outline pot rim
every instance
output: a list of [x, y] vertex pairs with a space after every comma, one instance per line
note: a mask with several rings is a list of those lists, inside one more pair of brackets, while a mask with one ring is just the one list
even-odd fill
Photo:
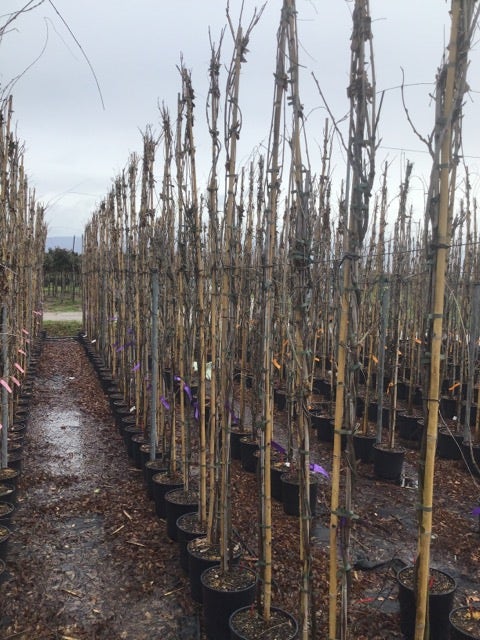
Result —
[[[293, 639], [297, 637], [298, 631], [298, 622], [294, 615], [284, 609], [280, 607], [272, 606], [270, 611], [276, 611], [285, 614], [288, 618], [293, 624], [293, 626], [291, 638]], [[241, 612], [246, 611], [252, 611], [252, 605], [242, 607], [233, 611], [229, 617], [229, 628], [233, 630], [240, 636], [240, 631], [233, 629], [234, 625], [234, 620], [235, 616]], [[254, 612], [259, 612], [255, 606], [253, 609]], [[245, 640], [249, 640], [247, 636], [242, 636]]]

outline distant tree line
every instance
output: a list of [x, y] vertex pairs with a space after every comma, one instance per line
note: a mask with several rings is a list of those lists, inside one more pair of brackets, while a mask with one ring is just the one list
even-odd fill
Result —
[[80, 276], [81, 270], [80, 266], [81, 260], [79, 253], [57, 247], [53, 249], [51, 248], [45, 253], [44, 262], [44, 283], [47, 296], [64, 299], [69, 295], [74, 302], [80, 282]]

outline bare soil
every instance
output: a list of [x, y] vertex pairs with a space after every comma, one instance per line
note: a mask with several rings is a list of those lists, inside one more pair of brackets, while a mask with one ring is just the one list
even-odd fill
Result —
[[[69, 339], [45, 341], [30, 410], [17, 508], [12, 523], [13, 533], [7, 557], [7, 578], [0, 587], [0, 637], [4, 640], [103, 640], [204, 639], [202, 609], [190, 599], [188, 582], [179, 565], [178, 544], [167, 537], [165, 523], [156, 516], [152, 502], [147, 499], [142, 474], [128, 459], [101, 387], [79, 343]], [[417, 535], [416, 518], [417, 493], [415, 486], [417, 451], [407, 450], [406, 475], [400, 485], [375, 480], [371, 465], [358, 464], [354, 507], [357, 517], [352, 538], [350, 623], [350, 638], [375, 640], [401, 638], [397, 597], [396, 570], [415, 560]], [[480, 562], [478, 518], [470, 514], [480, 498], [478, 483], [466, 471], [462, 461], [437, 460], [431, 566], [449, 572], [457, 581], [456, 606], [479, 597]], [[284, 514], [281, 503], [273, 501], [274, 605], [296, 615], [300, 566], [298, 547], [298, 519]], [[328, 614], [328, 531], [330, 488], [327, 478], [321, 477], [312, 541], [314, 598], [316, 603], [316, 638], [326, 638]], [[258, 555], [256, 517], [258, 497], [256, 475], [242, 470], [239, 460], [232, 461], [232, 500], [235, 535], [245, 548], [242, 562], [255, 569]], [[312, 431], [312, 461], [331, 470], [331, 445], [317, 442]], [[278, 412], [278, 424], [282, 425], [283, 413]], [[282, 427], [276, 437], [281, 441]]]

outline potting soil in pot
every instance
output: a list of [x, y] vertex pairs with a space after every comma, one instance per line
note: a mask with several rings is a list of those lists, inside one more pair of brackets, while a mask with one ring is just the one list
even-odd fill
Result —
[[451, 630], [450, 635], [451, 640], [480, 640], [480, 607], [479, 603], [472, 603], [471, 605], [457, 608], [453, 610], [450, 615]]
[[277, 608], [271, 608], [270, 617], [268, 623], [258, 611], [249, 607], [244, 607], [232, 613], [229, 623], [230, 631], [232, 640], [255, 640], [260, 638], [263, 640], [292, 640], [297, 637], [298, 629], [298, 625], [295, 619], [285, 611]]
[[[430, 569], [429, 592], [429, 618], [431, 638], [437, 640], [449, 640], [449, 630], [448, 617], [453, 605], [453, 601], [456, 588], [456, 583], [453, 577], [442, 571], [435, 569]], [[414, 639], [416, 608], [416, 601], [414, 589], [414, 567], [406, 567], [398, 573], [400, 616], [400, 626], [406, 640]]]

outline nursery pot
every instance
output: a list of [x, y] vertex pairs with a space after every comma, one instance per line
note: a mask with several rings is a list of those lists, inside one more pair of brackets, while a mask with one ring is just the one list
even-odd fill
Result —
[[15, 510], [15, 506], [11, 503], [7, 502], [0, 502], [0, 525], [5, 525], [9, 526], [10, 521], [13, 514]]
[[277, 410], [281, 411], [285, 410], [286, 406], [286, 399], [287, 397], [285, 389], [279, 388], [275, 388], [274, 391], [274, 404]]
[[17, 486], [17, 481], [20, 475], [20, 471], [11, 467], [8, 467], [0, 469], [0, 483], [7, 482], [16, 488]]
[[122, 408], [117, 408], [114, 414], [117, 428], [119, 432], [122, 436], [126, 425], [131, 424], [131, 419], [135, 420], [127, 406], [123, 406]]
[[406, 448], [398, 446], [391, 448], [383, 444], [373, 444], [374, 470], [374, 474], [376, 478], [398, 482], [400, 479], [402, 473], [406, 449]]
[[132, 437], [135, 435], [143, 435], [142, 430], [138, 428], [134, 423], [133, 425], [129, 425], [124, 428], [123, 432], [123, 436], [124, 442], [126, 449], [129, 458], [133, 459], [133, 448]]
[[271, 614], [269, 622], [265, 622], [261, 614], [250, 606], [246, 606], [236, 610], [232, 613], [229, 620], [230, 640], [256, 640], [260, 638], [263, 640], [275, 640], [280, 637], [284, 640], [296, 640], [298, 632], [298, 624], [295, 618], [290, 614], [282, 609], [275, 607], [271, 607]]
[[290, 468], [290, 463], [282, 461], [271, 462], [271, 496], [277, 500], [281, 502], [282, 500], [282, 481], [281, 479], [282, 475], [288, 472]]
[[397, 428], [398, 434], [401, 439], [410, 443], [416, 448], [422, 437], [424, 424], [422, 420], [419, 420], [416, 416], [399, 413], [397, 416]]
[[198, 517], [198, 512], [189, 512], [182, 515], [178, 518], [176, 523], [177, 531], [177, 540], [179, 544], [179, 557], [180, 565], [184, 572], [188, 575], [188, 562], [187, 545], [189, 541], [198, 538], [204, 538], [206, 535], [206, 528], [201, 526]]
[[9, 427], [8, 431], [9, 435], [21, 435], [25, 436], [27, 430], [27, 426], [26, 423], [23, 423], [15, 422]]
[[139, 453], [141, 464], [141, 470], [142, 468], [145, 484], [147, 481], [145, 467], [146, 463], [150, 460], [150, 451], [151, 447], [150, 442], [146, 441], [139, 446]]
[[7, 555], [9, 539], [10, 539], [11, 533], [10, 529], [6, 526], [0, 523], [0, 559], [5, 560]]
[[172, 490], [182, 488], [184, 484], [180, 474], [173, 477], [165, 473], [157, 473], [152, 477], [153, 489], [153, 497], [155, 504], [155, 513], [160, 518], [165, 519], [166, 517], [165, 494]]
[[464, 461], [468, 471], [476, 476], [480, 476], [480, 444], [475, 444], [463, 441], [462, 445], [462, 449]]
[[[469, 425], [473, 427], [476, 425], [477, 417], [477, 405], [472, 404], [470, 408]], [[465, 405], [463, 405], [460, 412], [460, 420], [461, 424], [466, 424], [467, 422], [466, 409]]]
[[23, 456], [21, 451], [15, 451], [7, 454], [7, 466], [20, 472], [22, 471], [23, 461]]
[[458, 403], [455, 398], [445, 397], [442, 396], [440, 400], [440, 412], [445, 419], [451, 419], [456, 416]]
[[[289, 472], [281, 475], [282, 491], [282, 502], [284, 511], [287, 515], [300, 516], [299, 499], [299, 488], [300, 490], [299, 480], [297, 474], [293, 474]], [[318, 489], [318, 476], [311, 474], [310, 476], [309, 495], [309, 500], [311, 515], [314, 516], [316, 512], [316, 504]]]
[[[442, 571], [435, 569], [430, 569], [430, 581], [428, 606], [429, 614], [430, 638], [437, 640], [449, 640], [449, 614], [452, 609], [456, 585], [454, 578]], [[400, 626], [406, 640], [413, 640], [415, 633], [416, 599], [414, 591], [414, 567], [408, 566], [399, 571], [397, 575], [398, 587], [398, 596], [400, 608]]]
[[469, 606], [465, 606], [454, 608], [450, 613], [449, 619], [450, 621], [450, 640], [480, 640], [480, 606], [478, 602], [472, 602]]
[[229, 618], [235, 610], [252, 604], [255, 598], [256, 582], [256, 576], [254, 571], [244, 566], [233, 565], [227, 572], [223, 573], [218, 565], [207, 569], [201, 574], [203, 609], [203, 613], [206, 633], [209, 640], [224, 640], [229, 637]]
[[[378, 416], [378, 406], [377, 402], [370, 402], [368, 406], [367, 413], [368, 419], [372, 422], [377, 422]], [[390, 411], [388, 407], [382, 407], [382, 424], [385, 428], [388, 426], [389, 422]]]
[[314, 393], [319, 395], [323, 397], [324, 399], [329, 400], [331, 399], [331, 381], [321, 378], [315, 377], [313, 380], [313, 384], [312, 388]]
[[144, 469], [144, 480], [146, 488], [147, 498], [153, 501], [154, 497], [153, 492], [154, 488], [153, 483], [153, 478], [156, 474], [161, 473], [166, 473], [168, 466], [168, 461], [163, 457], [152, 460], [148, 460], [145, 464]]
[[124, 395], [117, 389], [109, 394], [109, 402], [112, 413], [115, 414], [116, 410], [122, 408], [126, 408], [126, 405], [124, 401]]
[[4, 483], [0, 483], [0, 501], [7, 502], [12, 504], [16, 504], [17, 490], [16, 486], [11, 484]]
[[[191, 598], [198, 603], [203, 603], [203, 597], [201, 577], [202, 573], [207, 569], [214, 566], [219, 565], [221, 560], [219, 546], [217, 545], [208, 545], [205, 538], [197, 538], [187, 542], [188, 570]], [[237, 542], [233, 547], [231, 564], [238, 564], [241, 556], [241, 547]]]
[[251, 433], [251, 431], [236, 428], [232, 428], [230, 435], [230, 453], [232, 459], [241, 460], [240, 446], [240, 442], [241, 438], [248, 437]]
[[140, 449], [142, 445], [146, 443], [146, 438], [143, 432], [139, 432], [141, 433], [131, 435], [131, 445], [132, 457], [134, 464], [137, 469], [142, 469], [142, 458]]
[[178, 541], [177, 528], [176, 522], [180, 516], [190, 512], [196, 511], [198, 507], [198, 491], [190, 489], [186, 491], [182, 488], [170, 490], [165, 495], [166, 528], [168, 537], [172, 540]]
[[356, 459], [364, 463], [373, 463], [373, 447], [376, 442], [376, 436], [372, 434], [355, 433], [353, 436], [353, 443], [355, 455]]
[[119, 419], [117, 421], [117, 426], [120, 434], [124, 439], [124, 432], [127, 427], [132, 427], [136, 426], [136, 416], [129, 411], [128, 414], [124, 415]]
[[463, 434], [453, 432], [443, 429], [439, 429], [437, 439], [437, 454], [441, 459], [458, 460], [462, 458], [462, 451], [461, 446], [464, 438]]
[[259, 444], [257, 440], [253, 440], [249, 437], [251, 436], [248, 436], [240, 438], [240, 454], [242, 467], [244, 471], [251, 472], [255, 472], [257, 467], [257, 459], [254, 454], [259, 450]]
[[318, 441], [323, 442], [333, 443], [334, 437], [334, 420], [330, 416], [320, 415], [316, 415], [314, 421], [312, 419], [312, 426], [316, 429], [317, 433], [317, 437]]

